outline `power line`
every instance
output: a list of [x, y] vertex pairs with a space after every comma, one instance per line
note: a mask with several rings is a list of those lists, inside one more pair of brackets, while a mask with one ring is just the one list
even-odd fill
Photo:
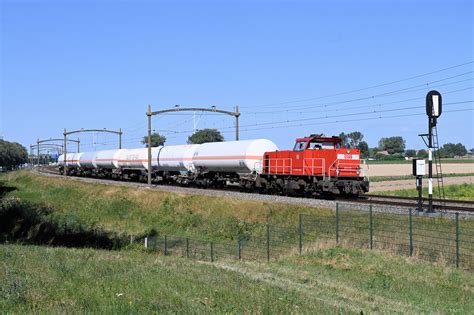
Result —
[[[348, 101], [340, 101], [342, 102], [337, 102], [322, 104], [324, 103], [316, 104], [306, 104], [301, 107], [293, 109], [275, 110], [270, 111], [248, 112], [244, 112], [251, 114], [265, 114], [282, 112], [289, 113], [293, 113], [301, 110], [322, 107], [325, 107], [341, 104], [345, 102], [350, 102]], [[467, 79], [440, 85], [432, 86], [438, 88], [444, 86], [461, 83], [474, 80], [471, 78]], [[467, 90], [473, 87], [468, 87], [466, 88], [460, 89], [452, 91], [443, 92], [443, 94], [453, 93]], [[362, 99], [358, 99], [350, 100], [351, 102], [354, 101], [373, 99], [378, 96], [369, 96], [371, 97], [366, 97]], [[419, 97], [410, 99], [408, 100], [418, 100], [426, 98], [424, 97]], [[424, 88], [413, 90], [409, 93], [426, 89]], [[402, 102], [404, 101], [393, 101], [392, 104]], [[306, 110], [305, 112], [297, 112], [295, 113], [307, 114]], [[358, 107], [350, 107], [353, 109]], [[401, 92], [396, 94], [402, 94]], [[384, 104], [390, 104], [389, 102]], [[346, 110], [348, 109], [343, 109]]]
[[[300, 102], [304, 102], [314, 100], [344, 95], [367, 90], [381, 87], [391, 85], [402, 82], [411, 80], [422, 77], [427, 76], [438, 73], [453, 69], [464, 66], [474, 63], [474, 61], [471, 61], [440, 69], [426, 73], [409, 77], [402, 79], [380, 84], [375, 85], [363, 88], [356, 89], [327, 95], [296, 100], [290, 101], [280, 102], [261, 105], [258, 107], [264, 107], [278, 105], [282, 105]], [[247, 108], [253, 106], [241, 106], [241, 108]]]
[[[290, 119], [274, 122], [269, 122], [259, 123], [248, 125], [242, 125], [243, 128], [248, 127], [277, 124], [283, 124], [291, 122], [300, 121], [304, 121], [324, 119], [339, 117], [354, 116], [372, 114], [377, 113], [390, 112], [408, 110], [422, 108], [425, 106], [421, 106], [413, 106], [393, 109], [381, 110], [376, 110], [354, 113], [341, 114], [330, 116], [327, 115], [323, 116], [311, 117], [296, 119]], [[473, 103], [474, 101], [470, 100], [468, 101], [463, 101], [457, 102], [445, 103], [442, 105], [455, 105], [469, 103]], [[222, 129], [228, 129], [227, 127]], [[277, 126], [280, 127], [282, 126]]]
[[[327, 122], [318, 122], [318, 125], [329, 124], [341, 123], [348, 122], [354, 122], [372, 120], [392, 118], [415, 116], [426, 115], [425, 111], [424, 113], [418, 113], [406, 114], [387, 116], [372, 117], [366, 118], [362, 118], [343, 120], [338, 120]], [[288, 128], [306, 126], [310, 126], [314, 123], [308, 123], [306, 124], [299, 124], [280, 126], [275, 126], [258, 128], [248, 129], [241, 129], [241, 131], [251, 131], [266, 130], [278, 128]], [[451, 110], [447, 110], [443, 111], [444, 113], [455, 112], [459, 112], [474, 111], [474, 108], [463, 108], [465, 109]], [[223, 132], [224, 133], [230, 133], [233, 131]]]

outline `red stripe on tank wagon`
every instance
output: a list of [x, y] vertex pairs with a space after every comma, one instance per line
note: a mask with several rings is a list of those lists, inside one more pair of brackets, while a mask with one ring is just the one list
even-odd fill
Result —
[[[183, 161], [204, 160], [235, 160], [254, 159], [258, 160], [262, 159], [262, 156], [244, 155], [241, 155], [237, 156], [206, 156], [186, 158], [162, 158], [158, 160], [163, 161]], [[149, 160], [145, 159], [134, 160], [104, 159], [97, 159], [94, 161], [105, 161], [132, 162], [146, 162]], [[79, 162], [79, 160], [66, 160], [66, 162]], [[81, 161], [84, 162], [94, 162], [92, 161]]]
[[240, 156], [199, 156], [188, 158], [161, 158], [158, 160], [163, 161], [185, 161], [204, 160], [233, 160], [254, 159], [262, 159], [262, 157], [260, 156], [242, 155]]

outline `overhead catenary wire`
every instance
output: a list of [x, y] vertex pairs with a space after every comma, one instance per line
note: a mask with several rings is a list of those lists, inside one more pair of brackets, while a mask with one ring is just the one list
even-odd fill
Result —
[[[303, 110], [318, 108], [325, 108], [336, 105], [343, 104], [343, 102], [348, 103], [349, 101], [343, 101], [341, 102], [326, 103], [312, 104], [306, 104], [300, 107], [287, 109], [266, 111], [255, 111], [249, 112], [245, 111], [244, 113], [253, 114], [267, 114], [282, 113], [297, 114], [295, 113], [305, 114], [308, 112]], [[473, 80], [472, 78], [448, 83], [445, 84], [432, 86], [432, 88], [437, 88], [445, 86], [467, 82]], [[472, 89], [472, 86], [452, 91], [442, 92], [445, 94], [453, 93], [467, 90]], [[355, 99], [349, 102], [366, 100], [371, 100], [376, 98], [374, 97], [366, 97], [362, 99]], [[384, 104], [393, 104], [403, 102], [406, 100], [399, 100]], [[425, 99], [425, 97], [415, 97], [408, 100], [420, 100]], [[420, 88], [409, 92], [415, 92], [422, 91], [426, 90], [426, 88]], [[345, 108], [342, 110], [348, 110], [356, 108], [352, 106], [349, 108]]]
[[[362, 88], [355, 89], [336, 93], [320, 96], [301, 99], [290, 101], [279, 102], [266, 104], [262, 105], [259, 105], [259, 107], [265, 107], [277, 105], [283, 105], [321, 99], [338, 96], [345, 95], [368, 90], [381, 87], [395, 84], [399, 83], [438, 73], [461, 67], [469, 65], [474, 63], [474, 61], [470, 61], [451, 66], [425, 73], [408, 77], [403, 79], [396, 80], [389, 82], [374, 85]], [[243, 109], [244, 108], [252, 107], [254, 106], [239, 106]]]

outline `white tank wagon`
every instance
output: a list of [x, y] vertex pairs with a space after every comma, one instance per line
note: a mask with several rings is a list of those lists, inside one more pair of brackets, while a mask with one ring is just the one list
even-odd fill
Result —
[[[79, 153], [67, 153], [66, 162], [66, 166], [69, 167], [79, 167], [79, 160], [83, 153], [81, 152]], [[58, 164], [62, 166], [64, 166], [64, 154], [61, 154], [58, 158]]]
[[63, 168], [64, 170], [64, 165], [66, 165], [66, 167], [70, 168], [73, 170], [78, 169], [80, 166], [79, 162], [80, 158], [83, 154], [83, 152], [78, 152], [80, 153], [67, 153], [66, 160], [65, 162], [64, 159], [64, 154], [60, 155], [58, 158], [58, 164], [60, 167], [60, 169], [61, 173]]
[[[140, 170], [148, 170], [148, 148], [140, 148], [138, 149], [124, 149], [120, 151], [116, 157], [117, 159], [117, 167], [121, 169]], [[156, 170], [158, 167], [158, 155], [160, 151], [163, 147], [162, 146], [158, 147], [152, 147], [151, 152], [151, 165], [153, 170]]]
[[262, 169], [262, 160], [265, 152], [274, 151], [279, 149], [272, 141], [265, 139], [257, 139], [255, 140], [232, 141], [224, 142], [204, 143], [197, 148], [193, 156], [193, 162], [195, 169], [204, 172], [244, 173], [260, 173]]
[[[193, 145], [180, 145], [155, 147], [151, 149], [152, 180], [156, 183], [178, 183], [184, 185], [195, 184], [201, 187], [206, 187], [210, 186], [219, 187], [223, 186], [230, 182], [248, 183], [254, 181], [255, 177], [262, 171], [262, 160], [265, 152], [278, 150], [277, 146], [270, 140], [262, 139], [250, 140], [208, 143]], [[143, 148], [130, 149], [106, 150], [92, 152], [74, 153], [68, 153], [67, 165], [68, 175], [107, 177], [105, 178], [145, 180], [148, 169], [148, 148]], [[59, 160], [60, 172], [64, 171], [64, 162], [60, 156]]]
[[79, 167], [86, 169], [92, 169], [97, 168], [97, 164], [96, 166], [95, 162], [98, 151], [92, 151], [88, 152], [84, 152], [80, 158], [79, 165]]
[[158, 170], [162, 171], [177, 172], [194, 172], [195, 168], [193, 162], [193, 157], [196, 150], [202, 145], [176, 145], [174, 146], [164, 146], [160, 151], [158, 157]]
[[96, 157], [94, 162], [96, 166], [96, 168], [103, 169], [114, 169], [118, 168], [117, 157], [121, 151], [126, 149], [116, 149], [114, 150], [105, 150], [97, 151]]

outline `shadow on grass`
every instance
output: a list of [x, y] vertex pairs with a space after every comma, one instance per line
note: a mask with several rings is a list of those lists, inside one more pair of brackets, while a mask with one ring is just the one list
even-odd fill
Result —
[[53, 210], [46, 206], [34, 204], [15, 198], [0, 199], [0, 242], [10, 242], [28, 244], [74, 247], [89, 247], [107, 249], [119, 249], [127, 244], [128, 237], [107, 232], [99, 228], [89, 228], [85, 227], [72, 218], [53, 219]]
[[2, 182], [0, 182], [0, 198], [1, 198], [8, 193], [16, 190], [17, 189], [16, 187], [4, 186], [6, 185]]

